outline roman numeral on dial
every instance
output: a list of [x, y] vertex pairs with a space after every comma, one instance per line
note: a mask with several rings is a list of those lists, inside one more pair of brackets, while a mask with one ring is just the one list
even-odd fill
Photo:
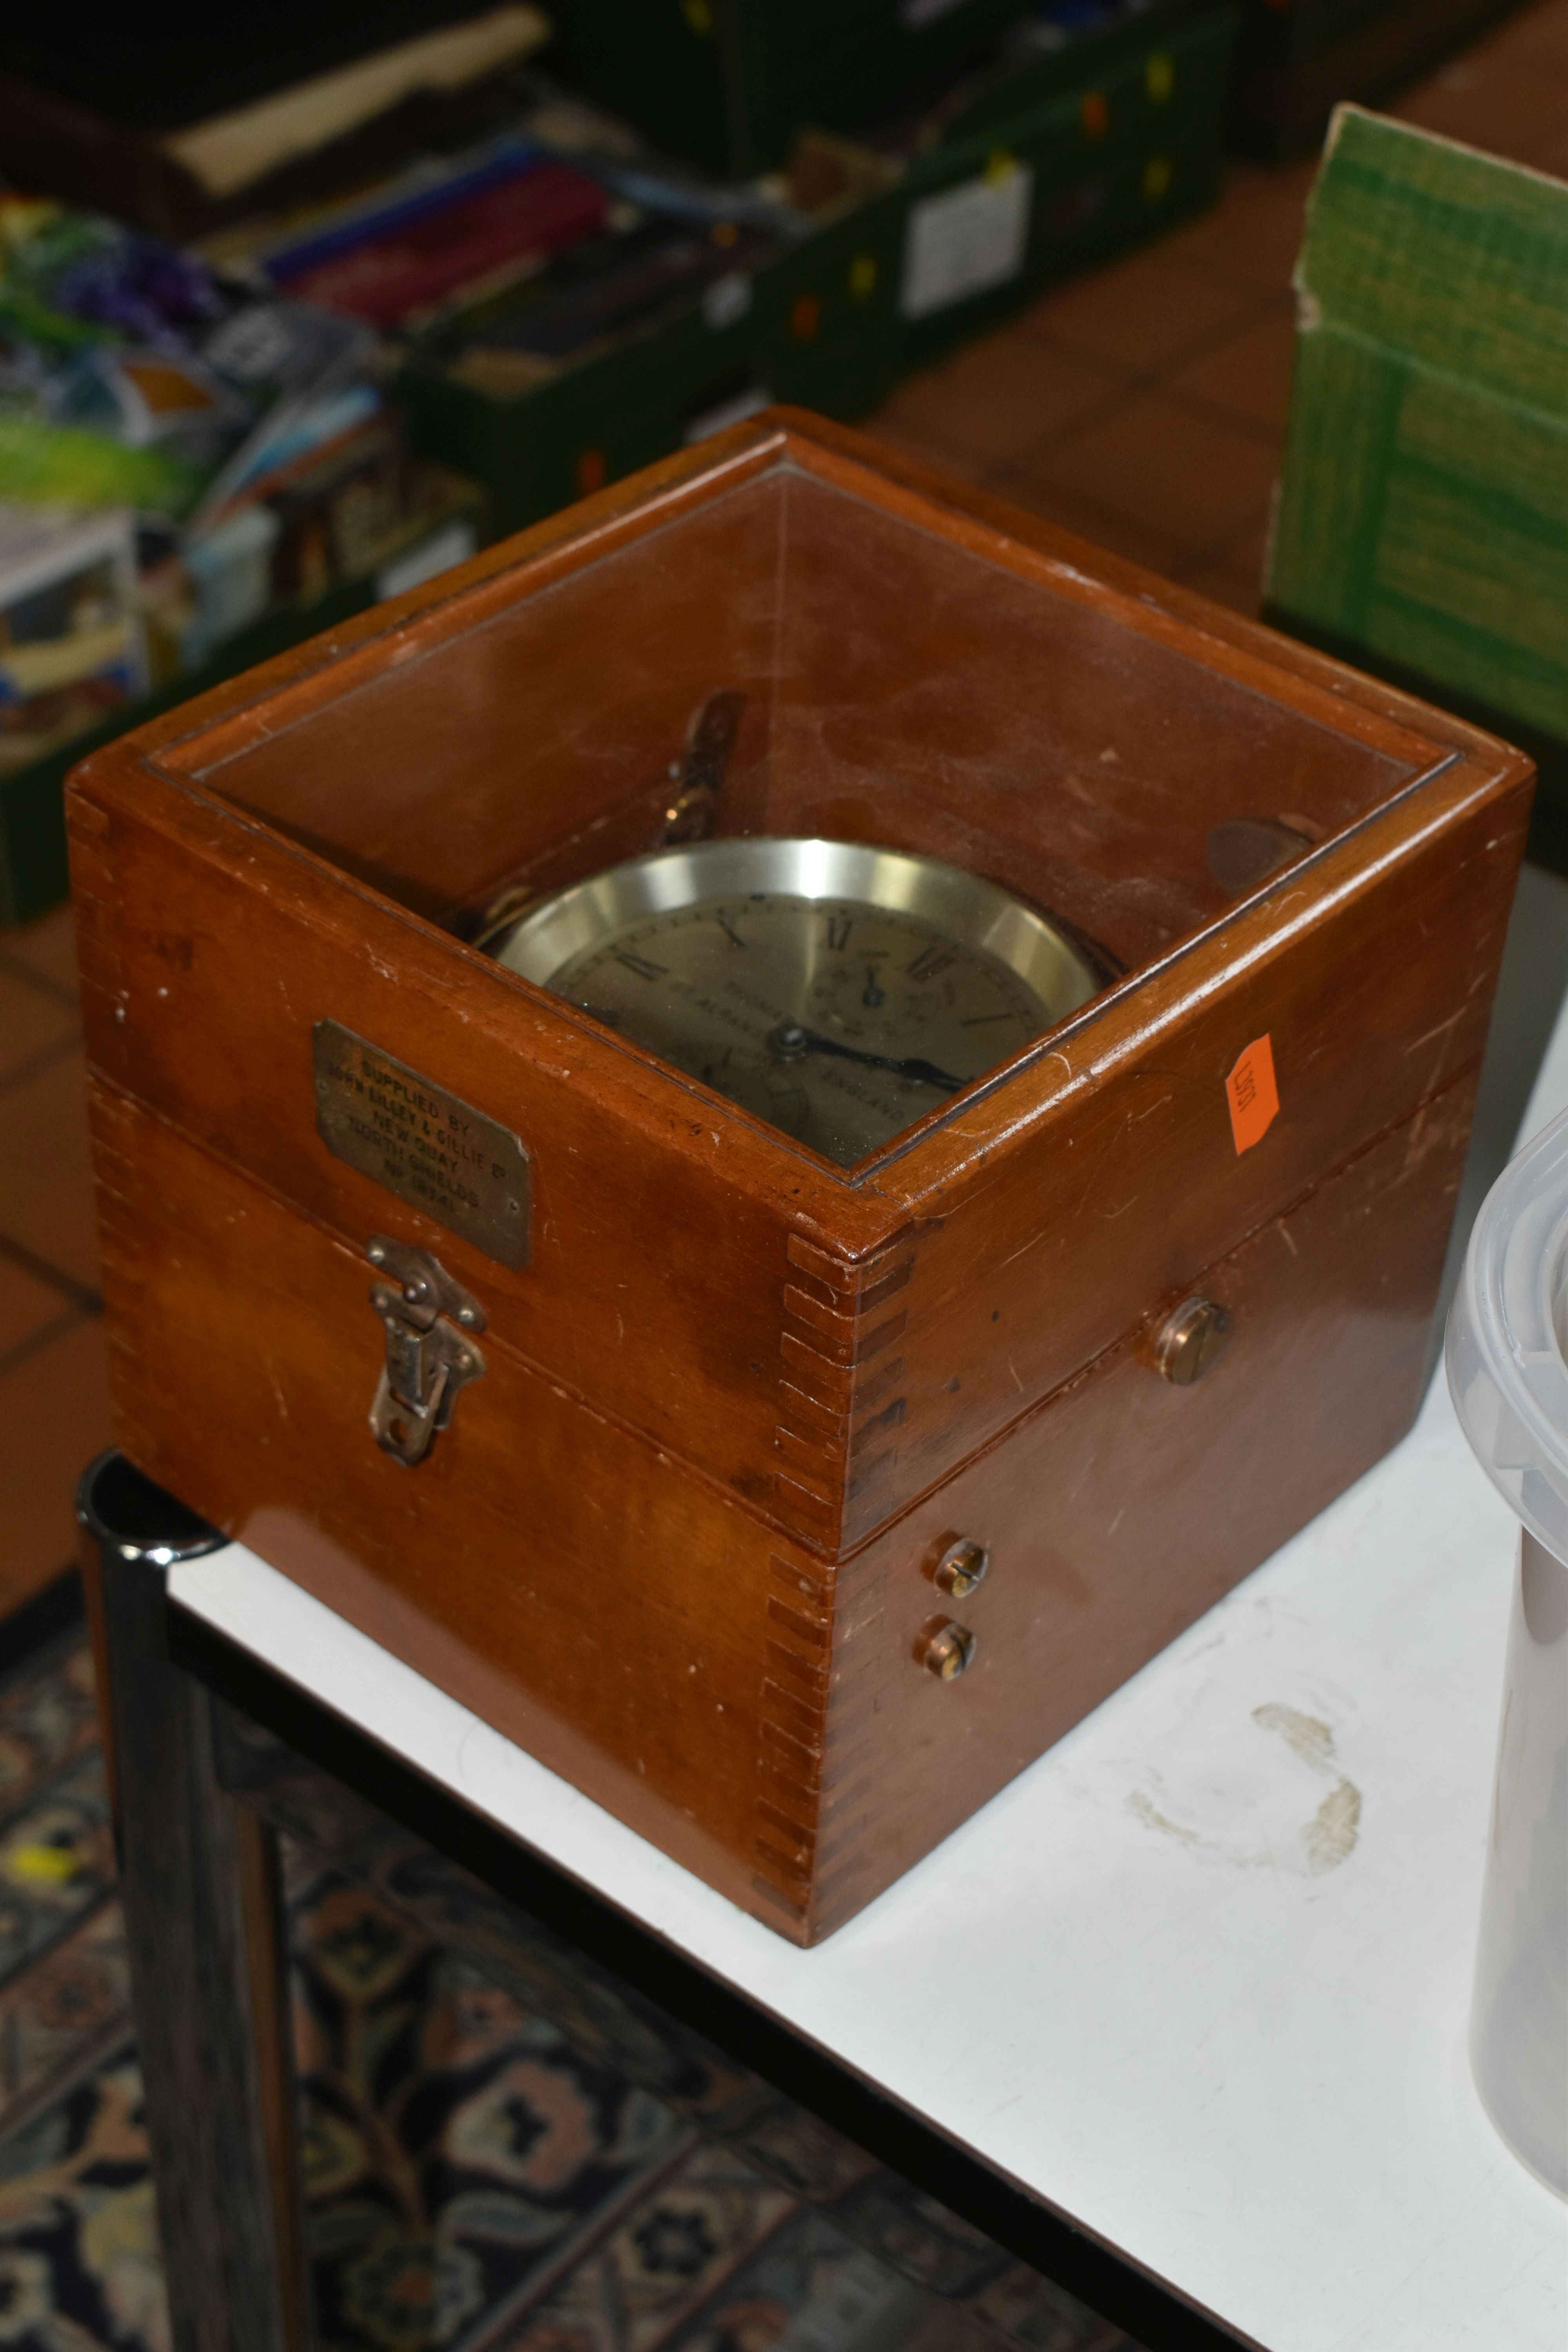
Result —
[[629, 949], [622, 948], [615, 950], [616, 960], [630, 971], [649, 981], [665, 976], [668, 968], [660, 965]]
[[907, 975], [921, 982], [933, 979], [955, 961], [955, 950], [941, 941], [931, 940], [906, 968]]

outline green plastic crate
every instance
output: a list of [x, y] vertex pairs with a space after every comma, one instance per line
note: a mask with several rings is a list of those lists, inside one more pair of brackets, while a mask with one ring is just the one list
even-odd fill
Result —
[[508, 362], [477, 352], [453, 362], [412, 359], [397, 383], [416, 449], [484, 482], [498, 533], [518, 530], [586, 493], [669, 453], [730, 412], [779, 399], [847, 420], [873, 408], [893, 387], [897, 366], [893, 301], [902, 212], [897, 188], [847, 213], [679, 311], [538, 383], [508, 389]]
[[[904, 367], [921, 365], [943, 349], [991, 326], [1053, 283], [1146, 241], [1213, 201], [1223, 170], [1232, 67], [1240, 19], [1236, 6], [1169, 0], [1145, 14], [978, 85], [969, 103], [951, 120], [941, 144], [921, 158], [901, 185], [907, 209], [900, 292], [900, 352]], [[974, 236], [988, 201], [996, 212], [994, 282], [932, 307], [921, 299], [917, 247], [947, 205]], [[1001, 216], [1010, 194], [1015, 209], [1010, 224]]]
[[1534, 751], [1543, 770], [1532, 853], [1560, 865], [1568, 830], [1568, 186], [1389, 120], [1346, 107], [1335, 116], [1295, 277], [1301, 308], [1281, 499], [1266, 581], [1267, 613], [1278, 624], [1482, 720]]
[[[1139, 17], [1010, 69], [976, 76], [950, 104], [943, 134], [891, 185], [765, 261], [749, 276], [743, 311], [705, 301], [621, 340], [559, 373], [510, 388], [508, 362], [475, 352], [454, 362], [411, 359], [398, 385], [418, 449], [485, 482], [499, 531], [512, 531], [668, 453], [747, 399], [785, 401], [849, 422], [877, 406], [905, 371], [999, 320], [1046, 286], [1147, 239], [1210, 201], [1218, 188], [1237, 9], [1211, 0], [1159, 0]], [[988, 188], [1009, 178], [1028, 195], [1018, 250], [999, 280], [909, 316], [911, 257], [932, 203], [984, 204]]]
[[747, 177], [782, 163], [796, 130], [806, 123], [847, 131], [887, 110], [916, 85], [950, 76], [979, 56], [1009, 24], [1030, 13], [1030, 0], [552, 0], [550, 12], [558, 30], [550, 65], [563, 79], [640, 127], [658, 146], [716, 170]]

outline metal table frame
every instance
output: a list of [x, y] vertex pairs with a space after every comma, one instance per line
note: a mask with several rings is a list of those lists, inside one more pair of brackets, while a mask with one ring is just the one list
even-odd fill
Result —
[[[381, 1830], [442, 1859], [513, 1913], [695, 2045], [712, 2047], [1157, 2352], [1231, 2352], [1247, 2342], [1165, 2284], [959, 2147], [877, 2087], [465, 1804], [168, 1598], [167, 1570], [224, 1541], [112, 1453], [84, 1474], [79, 1501], [89, 1616], [102, 1688], [133, 1998], [174, 2343], [180, 2352], [299, 2352], [310, 2342], [279, 1859], [280, 1832], [317, 1840], [352, 1876]], [[493, 1907], [475, 1958], [497, 1964], [498, 1913]], [[433, 1918], [428, 1902], [422, 1923], [454, 1941], [452, 1910]], [[354, 1828], [331, 1844], [346, 1801]]]

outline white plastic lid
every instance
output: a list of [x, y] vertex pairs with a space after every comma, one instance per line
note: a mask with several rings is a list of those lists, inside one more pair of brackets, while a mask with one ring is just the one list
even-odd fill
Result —
[[1568, 1112], [1542, 1130], [1506, 1168], [1486, 1198], [1473, 1229], [1447, 1330], [1446, 1359], [1449, 1387], [1461, 1424], [1479, 1461], [1525, 1526], [1558, 1558], [1568, 1561]]

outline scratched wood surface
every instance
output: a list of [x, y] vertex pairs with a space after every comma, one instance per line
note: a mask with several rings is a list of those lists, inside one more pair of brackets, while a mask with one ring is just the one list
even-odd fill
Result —
[[[778, 1823], [758, 1872], [757, 1759], [793, 1735], [762, 1700], [756, 1627], [795, 1578], [829, 1680], [795, 1696], [820, 1790], [826, 1693], [859, 1620], [835, 1598], [852, 1564], [920, 1552], [925, 1527], [1073, 1420], [1083, 1381], [1158, 1415], [1174, 1394], [1146, 1364], [1148, 1334], [1173, 1303], [1388, 1151], [1410, 1175], [1318, 1235], [1307, 1287], [1266, 1251], [1278, 1297], [1246, 1296], [1260, 1414], [1246, 1460], [1226, 1455], [1224, 1411], [1194, 1406], [1153, 1474], [1233, 1532], [1149, 1612], [1112, 1577], [1132, 1649], [1097, 1631], [1086, 1652], [1123, 1674], [1374, 1458], [1415, 1404], [1375, 1346], [1379, 1234], [1400, 1265], [1399, 1346], [1415, 1364], [1416, 1280], [1400, 1238], [1419, 1232], [1428, 1309], [1441, 1261], [1447, 1160], [1394, 1138], [1462, 1138], [1529, 809], [1529, 762], [1473, 730], [816, 421], [779, 414], [736, 429], [94, 756], [73, 779], [69, 806], [122, 1444], [142, 1465], [790, 1934], [819, 1933], [833, 1906]], [[819, 830], [953, 857], [1037, 898], [1101, 949], [1111, 982], [1081, 1013], [856, 1170], [840, 1171], [467, 947], [449, 924], [503, 879], [550, 887], [647, 845], [692, 711], [720, 685], [746, 696], [720, 829]], [[510, 1269], [326, 1151], [314, 1130], [310, 1032], [329, 1017], [523, 1137], [535, 1184], [530, 1261]], [[378, 1231], [430, 1248], [485, 1307], [489, 1371], [414, 1473], [379, 1456], [363, 1424], [380, 1352], [363, 1246]], [[950, 1784], [964, 1811], [1073, 1717], [1008, 1684], [1008, 1734]], [[1325, 1296], [1342, 1302], [1352, 1359], [1305, 1424], [1293, 1417], [1301, 1331]], [[1287, 827], [1300, 855], [1252, 889], [1224, 879], [1210, 833], [1238, 819]], [[1260, 1139], [1238, 1150], [1226, 1079], [1261, 1035], [1269, 1037], [1281, 1108]], [[508, 1609], [507, 1524], [575, 1564], [523, 1618]], [[960, 1814], [910, 1795], [917, 1850]], [[1079, 1714], [1111, 1686], [1099, 1668], [1064, 1685]], [[953, 1696], [910, 1662], [913, 1708]], [[199, 1374], [154, 1381], [179, 1335]], [[878, 1853], [912, 1858], [884, 1823]]]

